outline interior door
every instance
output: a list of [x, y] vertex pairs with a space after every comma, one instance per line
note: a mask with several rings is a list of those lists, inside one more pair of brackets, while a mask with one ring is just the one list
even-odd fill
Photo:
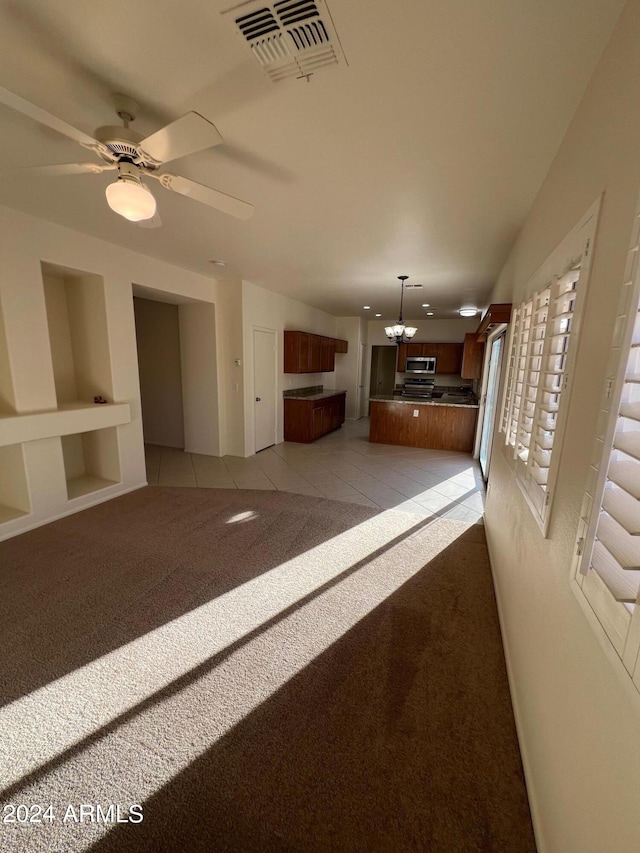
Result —
[[267, 331], [254, 329], [253, 337], [254, 365], [254, 409], [255, 453], [276, 443], [276, 359], [277, 351], [275, 331]]
[[479, 455], [479, 461], [483, 477], [487, 481], [489, 466], [491, 455], [493, 431], [495, 421], [499, 379], [503, 345], [505, 338], [504, 333], [492, 341], [489, 352], [488, 360], [486, 389], [484, 395], [481, 433]]

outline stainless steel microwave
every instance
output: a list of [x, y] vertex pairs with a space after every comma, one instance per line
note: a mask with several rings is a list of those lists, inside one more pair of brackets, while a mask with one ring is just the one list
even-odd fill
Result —
[[405, 372], [415, 374], [434, 374], [436, 369], [436, 357], [406, 357], [405, 366]]

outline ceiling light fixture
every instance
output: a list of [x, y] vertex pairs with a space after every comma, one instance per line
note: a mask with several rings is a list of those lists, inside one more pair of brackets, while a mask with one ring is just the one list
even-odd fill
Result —
[[380, 317], [383, 316], [379, 313], [376, 313], [375, 316], [376, 317]]
[[401, 295], [399, 316], [397, 324], [393, 326], [385, 327], [385, 333], [389, 340], [393, 341], [398, 345], [411, 339], [417, 333], [417, 328], [409, 326], [405, 326], [402, 315], [404, 287], [405, 281], [409, 278], [406, 275], [398, 276], [398, 278], [401, 282]]
[[120, 163], [118, 167], [119, 177], [114, 183], [108, 185], [105, 192], [109, 207], [115, 212], [130, 221], [136, 222], [151, 219], [156, 214], [156, 200], [147, 187], [143, 185], [139, 175], [139, 169], [134, 164]]
[[427, 316], [433, 316], [434, 312], [432, 311], [428, 311], [427, 313], [426, 311]]
[[465, 317], [472, 317], [476, 316], [477, 312], [476, 308], [469, 307], [467, 308], [463, 308], [459, 309], [460, 316]]
[[423, 303], [421, 307], [426, 308], [430, 307], [429, 303]]
[[370, 310], [370, 306], [368, 305], [364, 305], [363, 308], [365, 310]]
[[213, 265], [221, 267], [225, 267], [226, 266], [226, 262], [220, 259], [214, 259], [209, 261]]

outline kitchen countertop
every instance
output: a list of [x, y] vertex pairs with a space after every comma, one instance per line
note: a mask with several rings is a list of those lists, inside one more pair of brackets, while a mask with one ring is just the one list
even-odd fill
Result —
[[373, 396], [369, 398], [369, 402], [386, 402], [415, 405], [439, 406], [451, 406], [469, 408], [479, 408], [478, 403], [471, 398], [467, 401], [461, 400], [459, 395], [451, 395], [451, 400], [445, 399], [446, 395], [439, 399], [432, 400], [422, 397], [418, 397], [383, 395]]
[[310, 392], [301, 391], [299, 394], [294, 391], [288, 391], [284, 392], [284, 399], [291, 399], [312, 401], [316, 401], [338, 395], [347, 394], [346, 390], [323, 389], [322, 391]]

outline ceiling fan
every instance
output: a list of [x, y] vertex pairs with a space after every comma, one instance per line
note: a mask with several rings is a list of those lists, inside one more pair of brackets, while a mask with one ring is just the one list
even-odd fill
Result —
[[122, 95], [114, 95], [114, 101], [117, 113], [124, 125], [99, 127], [93, 138], [5, 88], [0, 87], [0, 102], [72, 139], [101, 158], [103, 163], [77, 163], [29, 167], [29, 171], [49, 176], [61, 176], [87, 173], [96, 174], [111, 170], [118, 170], [117, 180], [106, 187], [106, 197], [110, 208], [130, 221], [141, 222], [153, 219], [156, 214], [156, 200], [142, 180], [143, 176], [157, 180], [164, 188], [200, 202], [239, 219], [248, 219], [254, 211], [254, 206], [222, 192], [183, 177], [159, 170], [165, 163], [219, 144], [224, 140], [213, 124], [196, 112], [190, 112], [145, 138], [129, 127], [139, 111], [138, 103]]

